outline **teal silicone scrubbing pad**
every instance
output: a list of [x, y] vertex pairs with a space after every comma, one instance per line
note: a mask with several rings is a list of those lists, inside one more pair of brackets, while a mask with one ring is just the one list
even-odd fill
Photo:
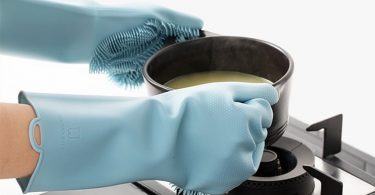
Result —
[[143, 83], [142, 70], [144, 63], [156, 52], [163, 47], [168, 37], [175, 37], [177, 42], [183, 41], [187, 39], [195, 38], [199, 36], [199, 28], [191, 28], [178, 25], [153, 19], [149, 19], [144, 24], [129, 31], [116, 33], [108, 37], [99, 44], [96, 49], [93, 57], [90, 63], [90, 72], [95, 73], [107, 73], [111, 79], [120, 85], [124, 85], [130, 87], [135, 87], [140, 85]]

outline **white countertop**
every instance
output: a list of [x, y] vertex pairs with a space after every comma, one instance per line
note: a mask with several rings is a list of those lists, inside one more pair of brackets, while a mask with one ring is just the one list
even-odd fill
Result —
[[[289, 52], [295, 61], [295, 68], [289, 114], [307, 123], [313, 123], [339, 113], [344, 114], [343, 135], [343, 141], [375, 157], [374, 127], [372, 123], [375, 107], [374, 81], [375, 67], [374, 49], [375, 41], [375, 13], [372, 1], [296, 1], [244, 1], [174, 1], [166, 2], [159, 0], [153, 2], [199, 16], [205, 21], [204, 29], [218, 34], [253, 37], [275, 43]], [[145, 89], [130, 91], [119, 88], [114, 85], [103, 75], [88, 75], [88, 64], [61, 64], [0, 54], [0, 102], [17, 102], [17, 95], [20, 90], [56, 93], [93, 94], [142, 96], [147, 95]], [[22, 194], [13, 180], [0, 180], [0, 194]]]

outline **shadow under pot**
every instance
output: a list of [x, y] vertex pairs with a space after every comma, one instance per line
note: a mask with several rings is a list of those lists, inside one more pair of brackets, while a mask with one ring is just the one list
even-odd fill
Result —
[[268, 134], [266, 140], [266, 146], [270, 145], [279, 139], [283, 134], [287, 126], [289, 117], [288, 108], [291, 83], [291, 77], [293, 70], [293, 61], [288, 53], [276, 45], [257, 39], [242, 37], [218, 36], [212, 37], [205, 37], [170, 45], [160, 50], [156, 53], [146, 62], [143, 73], [147, 89], [150, 95], [156, 95], [173, 89], [164, 85], [169, 81], [180, 76], [199, 72], [212, 71], [233, 71], [255, 75], [269, 80], [279, 93], [279, 102], [272, 106], [274, 115], [272, 125], [268, 130]]

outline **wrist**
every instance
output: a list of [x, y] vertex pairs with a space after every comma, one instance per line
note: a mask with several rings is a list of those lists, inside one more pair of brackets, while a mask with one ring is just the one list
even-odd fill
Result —
[[35, 115], [32, 109], [29, 105], [13, 104], [7, 104], [1, 103], [0, 106], [0, 178], [14, 178], [23, 177], [31, 174], [35, 168], [38, 157], [38, 153], [34, 151], [29, 143], [28, 138], [28, 125], [30, 121]]

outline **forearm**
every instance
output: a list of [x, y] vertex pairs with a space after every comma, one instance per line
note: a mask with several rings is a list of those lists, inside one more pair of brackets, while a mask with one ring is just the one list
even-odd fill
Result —
[[[9, 178], [18, 178], [26, 176], [31, 175], [36, 166], [39, 156], [37, 152], [32, 149], [29, 139], [28, 128], [30, 121], [36, 116], [31, 106], [23, 104], [14, 104], [0, 103], [0, 179]], [[36, 135], [37, 142], [40, 143], [40, 137], [38, 129]]]

